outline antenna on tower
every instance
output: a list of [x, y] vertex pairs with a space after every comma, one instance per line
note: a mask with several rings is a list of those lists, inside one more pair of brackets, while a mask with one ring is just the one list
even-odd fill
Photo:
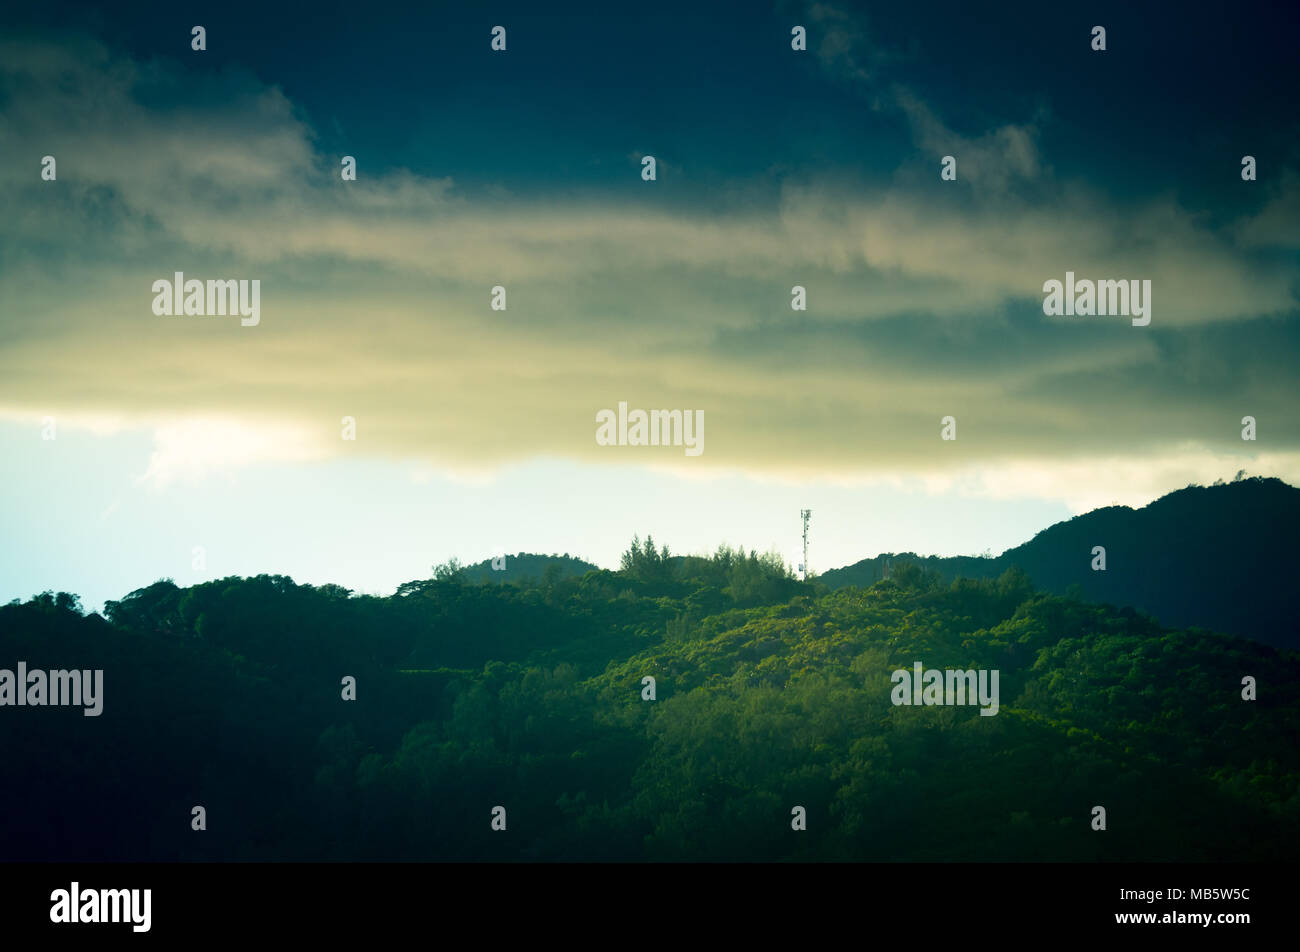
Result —
[[799, 567], [802, 574], [802, 578], [806, 580], [810, 574], [808, 562], [808, 525], [811, 514], [811, 510], [803, 509], [801, 512], [802, 525], [803, 561]]

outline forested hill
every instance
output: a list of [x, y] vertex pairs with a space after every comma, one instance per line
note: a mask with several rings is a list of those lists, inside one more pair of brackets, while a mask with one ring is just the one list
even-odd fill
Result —
[[[1300, 588], [1296, 576], [1296, 541], [1300, 536], [1300, 490], [1276, 479], [1251, 478], [1209, 487], [1190, 487], [1167, 495], [1141, 509], [1108, 506], [1055, 525], [1037, 534], [1032, 540], [991, 559], [975, 557], [942, 558], [890, 553], [822, 574], [818, 579], [832, 589], [852, 585], [866, 586], [881, 578], [890, 562], [912, 560], [946, 578], [995, 578], [1012, 565], [1022, 568], [1039, 588], [1061, 595], [1079, 585], [1076, 593], [1087, 600], [1140, 609], [1170, 626], [1207, 628], [1248, 637], [1281, 647], [1300, 648]], [[1093, 571], [1094, 546], [1105, 547], [1106, 570]]]
[[462, 567], [450, 562], [443, 570], [458, 573], [465, 582], [508, 584], [522, 582], [536, 582], [581, 576], [592, 570], [597, 570], [598, 566], [567, 554], [560, 555], [545, 555], [526, 553], [515, 553], [487, 559], [471, 565]]
[[[1023, 573], [946, 583], [912, 564], [872, 588], [828, 591], [794, 580], [779, 559], [729, 551], [681, 560], [637, 543], [619, 571], [509, 585], [468, 584], [455, 574], [408, 583], [390, 597], [356, 596], [337, 586], [302, 586], [285, 577], [228, 578], [182, 589], [164, 580], [107, 605], [104, 617], [82, 614], [73, 596], [48, 594], [0, 608], [0, 669], [103, 669], [100, 715], [49, 706], [0, 706], [0, 741], [10, 770], [0, 789], [0, 847], [8, 860], [1011, 860], [1100, 861], [1290, 859], [1300, 851], [1300, 655], [1216, 634], [1167, 629], [1141, 614], [1034, 591]], [[999, 672], [998, 713], [982, 716], [980, 707], [894, 704], [891, 671], [925, 667]], [[498, 805], [509, 814], [505, 831], [491, 828]], [[191, 826], [195, 806], [205, 809], [206, 829]], [[1095, 829], [1096, 807], [1106, 809], [1106, 830]], [[807, 829], [792, 828], [799, 807]]]

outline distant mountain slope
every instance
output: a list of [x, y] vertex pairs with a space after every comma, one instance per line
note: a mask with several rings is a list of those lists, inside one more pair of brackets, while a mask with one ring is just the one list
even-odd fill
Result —
[[598, 570], [598, 566], [567, 554], [561, 555], [546, 555], [527, 553], [505, 555], [503, 570], [494, 570], [490, 558], [464, 568], [461, 575], [465, 581], [473, 583], [515, 583], [525, 581], [541, 581], [549, 565], [556, 565], [557, 578], [581, 577], [589, 571]]
[[[1116, 506], [1096, 510], [1041, 531], [1031, 540], [994, 558], [962, 557], [942, 558], [890, 553], [822, 574], [819, 579], [833, 589], [849, 585], [867, 586], [880, 579], [889, 564], [910, 559], [947, 577], [992, 578], [1014, 564], [1023, 569], [1039, 588], [1062, 595], [1076, 583], [1085, 599], [1139, 609], [1176, 628], [1199, 626], [1294, 649], [1300, 647], [1300, 588], [1297, 584], [1296, 538], [1300, 536], [1300, 490], [1276, 479], [1253, 478], [1211, 487], [1190, 487], [1167, 495], [1139, 510]], [[1093, 546], [1106, 548], [1106, 571], [1092, 571]]]
[[[684, 562], [678, 579], [644, 553], [635, 566], [538, 584], [470, 584], [452, 574], [410, 582], [388, 597], [353, 594], [339, 585], [299, 585], [286, 576], [225, 577], [182, 588], [165, 579], [106, 603], [104, 615], [82, 615], [75, 595], [48, 592], [0, 609], [0, 743], [10, 764], [37, 766], [0, 785], [0, 849], [6, 862], [1165, 862], [1285, 862], [1300, 854], [1300, 654], [1214, 633], [1170, 630], [1134, 612], [1033, 591], [1023, 572], [944, 586], [913, 568], [876, 587], [825, 592], [788, 578], [774, 561], [726, 550]], [[895, 694], [895, 672], [925, 670], [987, 673], [992, 691], [908, 704]], [[60, 680], [32, 672], [97, 671], [95, 698], [54, 687]], [[199, 799], [226, 833], [195, 835], [188, 810]], [[511, 832], [489, 833], [488, 809], [505, 800]], [[1105, 835], [1092, 829], [1092, 805], [1104, 804], [1113, 825]], [[1242, 676], [1258, 678], [1259, 700], [1242, 697]], [[793, 805], [815, 821], [792, 833]]]

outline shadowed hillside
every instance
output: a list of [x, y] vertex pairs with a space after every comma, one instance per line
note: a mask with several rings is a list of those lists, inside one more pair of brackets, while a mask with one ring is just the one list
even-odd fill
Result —
[[[794, 579], [778, 558], [722, 548], [711, 557], [674, 558], [647, 539], [625, 553], [622, 569], [515, 585], [469, 585], [454, 573], [405, 584], [392, 597], [356, 596], [337, 586], [301, 586], [284, 577], [227, 578], [183, 589], [164, 580], [107, 605], [104, 617], [82, 614], [74, 596], [48, 594], [0, 608], [0, 668], [103, 669], [102, 713], [34, 705], [4, 708], [0, 737], [14, 776], [0, 787], [0, 851], [9, 860], [1261, 860], [1293, 857], [1300, 840], [1300, 655], [1224, 635], [1168, 629], [1146, 615], [1038, 592], [1015, 568], [992, 580], [946, 581], [916, 565], [902, 565], [887, 582], [832, 592]], [[894, 704], [891, 671], [924, 668], [997, 671], [1001, 684], [996, 715], [975, 707]], [[495, 806], [508, 810], [508, 836], [489, 827]], [[207, 829], [190, 828], [195, 805], [206, 809]], [[1106, 832], [1090, 826], [1097, 805], [1107, 810]], [[1243, 678], [1257, 680], [1257, 700], [1243, 698]], [[806, 811], [806, 830], [791, 829], [796, 807]]]
[[[1013, 565], [1022, 568], [1039, 587], [1059, 595], [1073, 590], [1087, 600], [1141, 609], [1171, 626], [1209, 628], [1291, 648], [1300, 647], [1300, 587], [1296, 583], [1295, 539], [1300, 538], [1300, 490], [1275, 479], [1252, 478], [1210, 487], [1191, 487], [1166, 495], [1142, 509], [1109, 506], [1044, 529], [1028, 542], [991, 559], [972, 557], [941, 558], [891, 553], [824, 573], [818, 579], [831, 588], [871, 584], [882, 577], [890, 562], [913, 561], [945, 578], [994, 578]], [[1106, 571], [1093, 571], [1093, 546], [1106, 548]]]

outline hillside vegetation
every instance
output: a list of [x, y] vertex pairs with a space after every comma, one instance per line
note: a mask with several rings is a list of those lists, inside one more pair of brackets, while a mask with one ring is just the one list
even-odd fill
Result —
[[[390, 597], [355, 596], [340, 587], [299, 585], [284, 577], [227, 578], [184, 589], [163, 580], [85, 616], [73, 596], [48, 594], [0, 609], [0, 667], [104, 668], [103, 714], [87, 718], [76, 708], [7, 707], [0, 711], [0, 734], [10, 767], [0, 793], [0, 851], [6, 859], [109, 860], [1255, 860], [1294, 857], [1300, 844], [1300, 655], [1207, 631], [1168, 629], [1141, 613], [1035, 591], [1025, 573], [1011, 568], [995, 579], [946, 581], [914, 564], [900, 564], [887, 582], [832, 591], [795, 580], [778, 558], [722, 549], [709, 558], [675, 558], [649, 540], [631, 547], [620, 570], [499, 585], [469, 584], [455, 572], [406, 584]], [[1001, 707], [994, 717], [973, 706], [894, 706], [889, 673], [919, 661], [927, 668], [998, 669]], [[1258, 701], [1241, 699], [1245, 676], [1258, 679]], [[190, 829], [195, 804], [207, 810], [207, 830]], [[489, 826], [496, 805], [507, 809], [506, 832]], [[1107, 830], [1091, 829], [1093, 807], [1106, 807]], [[356, 677], [356, 700], [341, 699], [343, 677]], [[795, 806], [806, 809], [807, 831], [791, 830]], [[643, 700], [645, 677], [655, 678], [656, 700]]]
[[[885, 576], [889, 563], [911, 560], [945, 578], [995, 578], [1011, 567], [1023, 569], [1040, 589], [1061, 595], [1073, 592], [1088, 600], [1135, 608], [1176, 627], [1198, 625], [1295, 650], [1300, 649], [1300, 587], [1296, 583], [1295, 539], [1300, 536], [1300, 490], [1277, 479], [1242, 478], [1208, 487], [1191, 486], [1167, 495], [1136, 511], [1120, 505], [1101, 508], [1045, 529], [1029, 541], [996, 557], [919, 557], [912, 553], [882, 555], [822, 574], [821, 581], [829, 587], [868, 586]], [[1106, 549], [1106, 570], [1092, 570], [1096, 545]]]

